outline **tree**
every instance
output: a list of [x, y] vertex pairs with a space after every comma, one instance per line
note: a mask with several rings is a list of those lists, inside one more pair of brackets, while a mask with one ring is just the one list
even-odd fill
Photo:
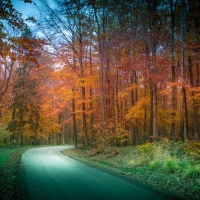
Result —
[[[75, 146], [78, 147], [77, 142], [82, 142], [88, 150], [89, 145], [103, 144], [107, 146], [114, 145], [138, 144], [148, 140], [157, 140], [161, 137], [166, 137], [176, 141], [181, 134], [185, 140], [193, 137], [198, 130], [199, 122], [199, 61], [198, 57], [199, 49], [199, 33], [198, 10], [199, 4], [195, 1], [188, 1], [182, 4], [178, 1], [146, 1], [142, 2], [138, 0], [133, 1], [129, 0], [90, 0], [86, 1], [76, 0], [56, 0], [52, 5], [50, 1], [41, 0], [42, 5], [39, 9], [41, 13], [36, 19], [32, 18], [35, 22], [38, 29], [49, 42], [49, 46], [45, 49], [53, 61], [49, 79], [42, 87], [47, 89], [42, 99], [40, 114], [51, 128], [42, 127], [49, 142], [59, 141], [62, 134], [62, 142], [65, 136], [70, 135], [73, 128]], [[19, 49], [15, 48], [15, 59], [23, 60], [24, 51], [25, 47]], [[37, 62], [36, 57], [31, 54], [27, 54], [27, 61]], [[16, 39], [12, 39], [13, 47], [20, 42]], [[6, 69], [2, 62], [2, 73]], [[11, 64], [10, 59], [7, 58], [7, 63]], [[58, 133], [58, 127], [62, 127]], [[184, 25], [186, 31], [182, 30]], [[39, 119], [38, 125], [41, 126]]]
[[37, 80], [32, 78], [31, 77], [31, 70], [35, 67], [39, 66], [39, 63], [37, 62], [37, 58], [40, 54], [41, 49], [45, 43], [44, 44], [44, 40], [38, 40], [33, 38], [32, 34], [30, 30], [26, 30], [22, 35], [22, 37], [18, 38], [13, 38], [13, 42], [17, 45], [16, 46], [18, 53], [18, 58], [19, 66], [16, 70], [15, 82], [13, 86], [12, 91], [13, 99], [11, 107], [12, 111], [12, 120], [8, 126], [11, 131], [17, 132], [18, 138], [18, 145], [20, 145], [22, 136], [24, 131], [24, 127], [28, 124], [30, 125], [30, 130], [33, 130], [33, 143], [36, 144], [37, 137], [37, 133], [39, 117], [39, 104], [40, 106], [39, 97], [37, 94]]

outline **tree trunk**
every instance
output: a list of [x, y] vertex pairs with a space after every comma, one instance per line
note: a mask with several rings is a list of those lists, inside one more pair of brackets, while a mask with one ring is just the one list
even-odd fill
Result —
[[102, 38], [100, 37], [102, 33], [105, 35], [105, 5], [103, 5], [102, 11], [103, 15], [102, 28], [102, 32], [101, 30], [100, 23], [98, 19], [96, 6], [95, 3], [93, 4], [95, 17], [98, 31], [97, 30], [98, 38], [98, 47], [99, 45], [98, 51], [99, 49], [100, 67], [99, 71], [100, 79], [100, 97], [101, 109], [102, 119], [103, 131], [105, 135], [106, 139], [106, 147], [108, 147], [109, 146], [108, 139], [107, 120], [106, 117], [105, 108], [105, 104], [104, 87], [104, 58], [105, 42], [105, 38]]
[[[75, 110], [76, 112], [75, 103], [75, 99], [73, 96], [72, 101], [72, 114], [73, 128], [73, 133], [74, 145], [75, 149], [78, 149], [77, 135], [76, 126], [76, 117]], [[74, 89], [72, 89], [73, 94], [74, 96]]]
[[[173, 2], [174, 1], [170, 0], [170, 4], [171, 20], [171, 52], [172, 62], [171, 69], [172, 79], [172, 83], [175, 83], [176, 81], [176, 72], [174, 64], [174, 33], [174, 9]], [[177, 90], [175, 85], [173, 85], [172, 88], [172, 107], [171, 105], [172, 111], [172, 115], [171, 132], [171, 137], [173, 144], [175, 140], [176, 123], [175, 125], [175, 122], [176, 112], [177, 108], [176, 97]]]
[[150, 124], [149, 131], [149, 138], [148, 139], [152, 140], [153, 134], [153, 87], [151, 83], [150, 86], [150, 116], [149, 121], [150, 119], [149, 124]]
[[120, 121], [120, 114], [119, 101], [119, 96], [118, 95], [119, 91], [118, 93], [119, 87], [118, 89], [119, 81], [119, 71], [117, 68], [116, 73], [116, 106], [117, 110], [116, 108], [117, 112], [117, 122], [119, 125]]
[[83, 127], [84, 138], [85, 144], [85, 148], [88, 149], [89, 149], [89, 146], [87, 132], [87, 125], [86, 121], [87, 119], [85, 111], [86, 111], [85, 102], [85, 87], [81, 87], [82, 99], [82, 113]]
[[152, 96], [153, 100], [153, 138], [156, 142], [157, 140], [157, 87], [155, 82], [153, 85], [153, 98]]
[[[136, 123], [132, 125], [131, 131], [132, 133], [132, 143], [135, 144], [139, 144], [139, 139], [138, 126], [138, 122], [136, 119]], [[136, 89], [131, 89], [131, 105], [132, 107], [135, 106], [136, 103], [138, 99], [138, 90]], [[137, 86], [137, 74], [135, 70], [133, 70], [131, 77], [131, 85]]]
[[183, 110], [183, 137], [184, 143], [187, 143], [187, 134], [188, 136], [187, 129], [187, 107], [186, 92], [185, 85], [184, 68], [184, 14], [185, 4], [185, 0], [181, 0], [181, 75], [182, 91], [182, 96], [183, 102], [182, 100]]
[[[156, 142], [157, 140], [157, 135], [158, 137], [157, 132], [157, 84], [155, 80], [153, 80], [152, 87], [152, 103], [153, 109], [152, 107], [153, 113], [153, 117], [152, 115], [153, 121], [152, 127], [153, 129], [153, 138]], [[153, 76], [155, 75], [157, 71], [156, 68], [156, 43], [154, 43], [152, 47], [152, 64], [153, 72]]]

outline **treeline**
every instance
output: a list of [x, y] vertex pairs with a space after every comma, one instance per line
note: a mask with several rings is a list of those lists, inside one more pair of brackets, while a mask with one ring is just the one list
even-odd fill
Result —
[[[10, 88], [11, 94], [6, 95], [9, 101], [4, 101], [11, 110], [9, 116], [12, 125], [16, 120], [15, 126], [8, 124], [12, 133], [11, 137], [18, 140], [22, 138], [23, 143], [56, 143], [61, 144], [74, 141], [76, 149], [78, 144], [82, 144], [88, 149], [90, 145], [96, 145], [103, 144], [107, 146], [120, 145], [134, 145], [149, 141], [157, 140], [161, 137], [166, 137], [172, 141], [183, 140], [198, 140], [200, 136], [200, 115], [199, 111], [200, 97], [200, 69], [199, 65], [200, 29], [199, 19], [200, 4], [197, 0], [167, 1], [113, 0], [56, 0], [50, 2], [41, 0], [37, 6], [38, 14], [29, 18], [35, 25], [36, 33], [42, 38], [44, 48], [37, 46], [32, 48], [33, 52], [40, 48], [40, 55], [34, 56], [35, 60], [28, 59], [15, 69], [14, 73], [16, 78]], [[33, 89], [31, 95], [28, 88], [24, 99], [25, 103], [20, 104], [20, 95], [24, 95], [19, 85], [19, 80], [31, 80], [31, 83], [23, 83]], [[20, 77], [19, 73], [22, 69], [29, 73], [29, 77]], [[29, 61], [34, 62], [34, 67], [26, 67]], [[22, 104], [26, 106], [21, 110]]]

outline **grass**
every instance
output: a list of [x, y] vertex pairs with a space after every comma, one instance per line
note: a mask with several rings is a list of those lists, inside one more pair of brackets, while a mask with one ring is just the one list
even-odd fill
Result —
[[11, 151], [10, 149], [2, 148], [0, 148], [0, 166], [4, 163], [6, 162], [9, 157], [9, 155]]
[[154, 159], [150, 161], [149, 164], [149, 169], [153, 170], [157, 170], [157, 169], [161, 168], [162, 164], [160, 160], [156, 159]]
[[[191, 156], [196, 153], [188, 153], [183, 143], [178, 143], [172, 146], [169, 142], [159, 142], [155, 144], [149, 143], [140, 146], [118, 147], [110, 149], [92, 149], [88, 151], [83, 149], [75, 150], [66, 150], [62, 153], [70, 156], [89, 163], [95, 165], [109, 169], [133, 178], [145, 183], [151, 185], [155, 187], [169, 192], [189, 200], [195, 200], [199, 199], [200, 193], [200, 161]], [[120, 152], [110, 157], [111, 153], [109, 152]]]
[[[196, 144], [192, 144], [191, 148], [185, 148], [183, 144], [177, 144], [173, 147], [171, 147], [170, 143], [162, 142], [164, 143], [146, 144], [134, 147], [133, 146], [112, 148], [108, 149], [92, 149], [88, 151], [83, 149], [75, 150], [66, 150], [62, 153], [68, 155], [71, 157], [102, 167], [106, 168], [133, 178], [137, 180], [182, 197], [185, 199], [195, 200], [199, 199], [200, 193], [200, 160], [196, 159], [198, 155], [196, 151]], [[0, 148], [0, 199], [10, 199], [14, 200], [19, 199], [20, 194], [18, 188], [19, 184], [18, 173], [23, 152], [30, 147], [24, 147], [20, 148]]]
[[43, 145], [41, 146], [31, 146], [13, 147], [3, 148], [2, 146], [0, 149], [0, 200], [18, 200], [22, 198], [20, 198], [19, 179], [19, 172], [21, 160], [21, 158], [23, 154], [27, 149], [32, 148], [51, 146], [52, 145]]
[[110, 166], [109, 162], [102, 160], [101, 160], [97, 162], [99, 163], [99, 164], [103, 166]]
[[0, 148], [0, 199], [9, 200], [11, 199], [14, 200], [20, 199], [19, 188], [19, 182], [18, 177], [19, 179], [19, 173], [21, 158], [22, 155], [27, 148], [28, 147], [23, 147], [19, 148]]
[[176, 172], [179, 168], [179, 166], [177, 160], [175, 159], [169, 158], [171, 159], [166, 159], [163, 164], [163, 166], [162, 166], [164, 171], [168, 173], [172, 173]]

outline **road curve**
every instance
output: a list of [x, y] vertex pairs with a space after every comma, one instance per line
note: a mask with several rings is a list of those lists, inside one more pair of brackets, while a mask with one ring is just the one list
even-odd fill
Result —
[[137, 182], [114, 173], [109, 172], [77, 161], [66, 156], [59, 152], [68, 148], [72, 148], [72, 146], [58, 146], [56, 147], [51, 147], [35, 148], [27, 150], [23, 155], [22, 158], [20, 173], [21, 189], [21, 199], [40, 200], [164, 200], [168, 199], [171, 200], [180, 199], [164, 192], [153, 189], [150, 187]]

